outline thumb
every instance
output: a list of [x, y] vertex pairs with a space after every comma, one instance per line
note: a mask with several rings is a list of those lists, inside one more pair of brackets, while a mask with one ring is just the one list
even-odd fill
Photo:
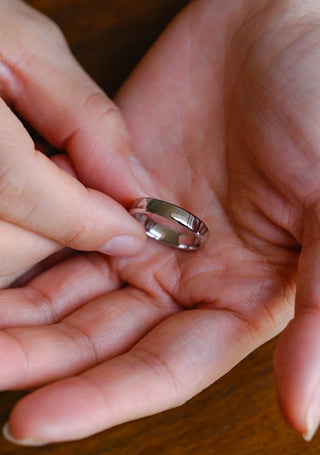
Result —
[[143, 246], [145, 235], [142, 227], [126, 211], [123, 207], [108, 196], [92, 189], [85, 188], [78, 180], [68, 173], [62, 170], [53, 162], [43, 154], [35, 151], [33, 143], [22, 125], [1, 99], [0, 101], [0, 219], [53, 240], [58, 243], [75, 249], [94, 250], [113, 255], [128, 255], [137, 253]]
[[274, 361], [277, 390], [280, 407], [289, 424], [307, 440], [311, 439], [319, 426], [320, 418], [320, 284], [320, 240], [315, 240], [303, 246], [299, 261], [295, 316], [280, 337], [277, 347]]

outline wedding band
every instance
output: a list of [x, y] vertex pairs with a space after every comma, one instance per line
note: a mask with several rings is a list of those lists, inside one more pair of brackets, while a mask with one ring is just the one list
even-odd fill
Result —
[[183, 250], [192, 251], [203, 247], [208, 237], [208, 229], [205, 223], [191, 213], [182, 208], [170, 203], [156, 199], [150, 198], [141, 198], [134, 201], [129, 211], [132, 216], [142, 223], [148, 236], [169, 246]]

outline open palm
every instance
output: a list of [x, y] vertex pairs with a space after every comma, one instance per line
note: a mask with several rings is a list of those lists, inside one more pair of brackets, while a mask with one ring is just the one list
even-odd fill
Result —
[[251, 351], [284, 329], [292, 317], [296, 293], [295, 287], [299, 258], [297, 317], [284, 332], [275, 358], [280, 400], [284, 413], [295, 429], [310, 436], [317, 416], [310, 417], [308, 403], [315, 393], [320, 368], [317, 350], [319, 317], [317, 311], [318, 229], [319, 160], [317, 124], [320, 98], [320, 86], [315, 77], [315, 67], [320, 61], [320, 30], [311, 11], [295, 9], [295, 2], [242, 2], [242, 8], [230, 2], [199, 0], [192, 3], [167, 30], [123, 88], [118, 98], [146, 173], [142, 178], [147, 194], [178, 204], [202, 218], [210, 228], [210, 237], [204, 250], [192, 253], [178, 252], [149, 240], [143, 255], [129, 259], [109, 259], [97, 254], [84, 254], [71, 258], [39, 276], [24, 288], [0, 292], [0, 313], [4, 330], [0, 335], [2, 373], [0, 381], [2, 389], [38, 386], [47, 383], [18, 403], [10, 416], [10, 432], [17, 438], [31, 444], [80, 438], [124, 421], [160, 411], [180, 404], [219, 378]]

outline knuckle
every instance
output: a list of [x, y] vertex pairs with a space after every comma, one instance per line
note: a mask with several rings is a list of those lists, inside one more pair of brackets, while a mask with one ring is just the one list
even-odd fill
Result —
[[52, 44], [58, 44], [63, 47], [67, 48], [67, 43], [64, 35], [60, 27], [50, 18], [37, 11], [33, 11], [27, 20], [21, 17], [21, 26], [25, 31], [25, 33], [32, 34], [37, 41], [39, 45], [52, 46]]
[[58, 55], [70, 55], [71, 53], [67, 42], [61, 29], [53, 20], [19, 0], [5, 0], [0, 2], [0, 20], [1, 24], [0, 33], [1, 46], [0, 47], [0, 95], [9, 102], [14, 103], [16, 98], [19, 93], [19, 86], [24, 83], [22, 76], [26, 71], [26, 67], [42, 63], [43, 66], [50, 57]]
[[39, 28], [43, 32], [46, 39], [61, 44], [67, 48], [67, 43], [63, 32], [59, 25], [50, 18], [40, 13], [37, 13], [34, 18], [34, 22]]
[[162, 358], [158, 353], [149, 351], [140, 347], [135, 347], [130, 353], [137, 363], [139, 367], [146, 368], [158, 377], [161, 377], [164, 384], [166, 384], [168, 394], [172, 395], [170, 401], [176, 405], [184, 403], [184, 390], [180, 379], [175, 368]]
[[[96, 241], [96, 236], [92, 235], [96, 225], [94, 216], [88, 217], [81, 215], [80, 207], [78, 202], [75, 202], [73, 208], [69, 208], [68, 215], [66, 218], [63, 214], [61, 220], [58, 240], [62, 245], [77, 249], [87, 250], [90, 251], [94, 249]], [[83, 196], [82, 202], [85, 206], [87, 196]]]
[[0, 3], [0, 16], [3, 20], [4, 29], [2, 32], [8, 39], [15, 41], [19, 41], [23, 44], [27, 36], [27, 41], [30, 45], [30, 40], [41, 46], [41, 44], [50, 42], [51, 44], [57, 42], [67, 44], [63, 33], [59, 26], [50, 18], [39, 11], [19, 0], [11, 0]]
[[6, 166], [2, 166], [0, 174], [0, 199], [1, 203], [0, 207], [6, 206], [8, 203], [12, 204], [13, 202], [18, 200], [22, 197], [23, 193], [23, 184], [17, 176], [16, 170], [14, 165], [8, 165]]
[[30, 182], [28, 178], [28, 172], [24, 172], [22, 168], [11, 162], [11, 163], [1, 167], [0, 178], [0, 215], [2, 219], [19, 224], [28, 224], [34, 213], [37, 213], [41, 198], [41, 194], [30, 190]]
[[99, 117], [97, 119], [98, 123], [107, 119], [114, 116], [117, 117], [121, 116], [119, 108], [113, 103], [103, 91], [96, 87], [95, 88], [85, 99], [84, 102], [84, 108], [99, 113]]
[[86, 241], [86, 235], [87, 227], [83, 225], [72, 225], [72, 229], [69, 225], [66, 229], [65, 233], [60, 241], [64, 246], [68, 246], [77, 249], [81, 244], [81, 247], [85, 247]]

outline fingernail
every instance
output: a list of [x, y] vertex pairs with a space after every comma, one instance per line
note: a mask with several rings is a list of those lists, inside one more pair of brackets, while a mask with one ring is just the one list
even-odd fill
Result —
[[46, 445], [47, 443], [40, 442], [32, 440], [33, 439], [18, 440], [13, 437], [10, 432], [9, 424], [8, 422], [3, 426], [2, 433], [4, 438], [10, 442], [17, 445], [22, 446], [29, 446], [38, 447]]
[[120, 235], [109, 240], [99, 251], [108, 255], [125, 257], [134, 255], [138, 253], [142, 250], [143, 244], [142, 240], [132, 236], [126, 235]]
[[318, 420], [313, 420], [313, 418], [309, 418], [311, 419], [307, 422], [307, 432], [303, 434], [302, 435], [303, 439], [308, 442], [310, 442], [314, 436], [318, 428], [319, 424]]
[[311, 440], [315, 434], [319, 426], [320, 418], [320, 388], [318, 385], [316, 393], [313, 398], [313, 399], [308, 408], [307, 413], [307, 417], [306, 421], [307, 425], [307, 429], [306, 433], [302, 434], [302, 438], [303, 437], [305, 441], [311, 441]]

